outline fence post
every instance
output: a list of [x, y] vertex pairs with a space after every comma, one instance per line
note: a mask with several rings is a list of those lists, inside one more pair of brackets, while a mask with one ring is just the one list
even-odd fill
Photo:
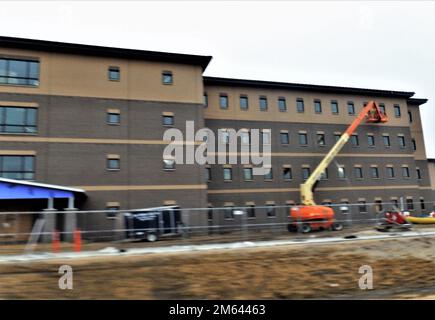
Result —
[[74, 236], [74, 251], [76, 252], [80, 252], [81, 250], [81, 233], [80, 229], [75, 229], [73, 234]]

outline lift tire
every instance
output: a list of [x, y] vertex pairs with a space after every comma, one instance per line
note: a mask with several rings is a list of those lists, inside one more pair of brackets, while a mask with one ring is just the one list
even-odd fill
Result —
[[339, 231], [343, 230], [343, 224], [339, 223], [333, 223], [331, 229], [334, 231]]
[[152, 233], [148, 233], [150, 234], [147, 234], [146, 239], [149, 242], [153, 242], [157, 241], [158, 238], [156, 234]]
[[303, 225], [299, 227], [299, 231], [302, 233], [308, 233], [312, 231], [311, 225], [306, 223], [307, 224], [301, 224]]

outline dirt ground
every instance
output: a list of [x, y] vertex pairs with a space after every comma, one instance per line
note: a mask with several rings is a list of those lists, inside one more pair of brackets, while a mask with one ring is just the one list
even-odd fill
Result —
[[[215, 251], [169, 254], [151, 254], [139, 256], [122, 256], [59, 261], [52, 260], [43, 262], [6, 264], [0, 264], [0, 299], [302, 299], [311, 298], [354, 299], [386, 299], [403, 298], [408, 299], [435, 298], [435, 238], [427, 237], [354, 242], [335, 244], [307, 244], [261, 248], [233, 249]], [[64, 264], [72, 265], [74, 285], [73, 290], [59, 290], [58, 285], [59, 276], [58, 267]], [[370, 265], [374, 271], [373, 290], [361, 290], [357, 284], [361, 275], [357, 272], [362, 265]]]

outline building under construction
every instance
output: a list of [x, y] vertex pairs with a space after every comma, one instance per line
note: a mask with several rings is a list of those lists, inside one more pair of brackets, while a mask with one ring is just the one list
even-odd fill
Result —
[[[316, 202], [327, 205], [358, 204], [341, 213], [361, 217], [368, 217], [388, 206], [402, 204], [410, 213], [431, 212], [434, 198], [425, 150], [419, 107], [428, 100], [413, 98], [414, 93], [410, 92], [208, 77], [202, 76], [212, 57], [84, 45], [4, 37], [0, 37], [0, 193], [1, 211], [29, 211], [58, 210], [63, 216], [52, 223], [65, 230], [73, 229], [77, 223], [75, 216], [67, 211], [84, 210], [126, 209], [173, 205], [183, 208], [230, 208], [240, 206], [250, 207], [248, 217], [250, 221], [285, 221], [287, 213], [276, 208], [299, 203], [299, 187], [367, 102], [373, 99], [390, 119], [386, 124], [362, 124], [317, 183], [315, 195]], [[186, 121], [194, 121], [196, 128], [207, 127], [214, 131], [230, 129], [246, 131], [259, 128], [263, 144], [270, 144], [272, 157], [271, 169], [265, 176], [253, 175], [251, 164], [180, 164], [161, 158], [167, 142], [162, 136], [169, 127], [186, 131]], [[189, 223], [196, 225], [213, 225], [218, 218], [211, 209], [209, 214], [190, 212]], [[113, 225], [114, 215], [97, 216], [101, 228]], [[234, 223], [235, 217], [231, 213], [218, 217], [228, 224]], [[87, 224], [95, 224], [95, 218], [88, 218]], [[217, 137], [216, 144], [226, 144]], [[33, 223], [21, 224], [26, 229]], [[2, 226], [13, 226], [13, 221]]]

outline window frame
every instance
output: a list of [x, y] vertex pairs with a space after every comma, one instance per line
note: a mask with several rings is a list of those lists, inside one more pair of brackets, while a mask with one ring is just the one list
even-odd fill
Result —
[[[0, 106], [0, 134], [13, 134], [34, 135], [38, 134], [38, 123], [39, 111], [37, 107], [22, 107], [10, 105], [11, 106]], [[23, 120], [24, 124], [16, 124], [8, 123], [8, 109], [19, 109], [23, 111], [23, 119], [19, 120]], [[34, 112], [34, 125], [29, 120], [29, 112], [30, 110]], [[7, 127], [21, 128], [23, 131], [13, 131], [7, 130]], [[32, 132], [28, 132], [24, 131], [28, 128], [32, 128], [35, 130]]]
[[[0, 177], [8, 178], [11, 179], [27, 181], [31, 181], [35, 180], [36, 170], [36, 155], [16, 155], [2, 154], [0, 157]], [[20, 160], [19, 166], [19, 170], [5, 170], [4, 166], [4, 162], [6, 157], [18, 157]], [[26, 169], [27, 162], [30, 160], [31, 166], [31, 171]], [[21, 177], [17, 176], [13, 177], [7, 175], [10, 174], [16, 174], [21, 175]], [[31, 178], [26, 178], [26, 175], [31, 175]]]
[[[120, 82], [121, 80], [121, 71], [119, 66], [109, 66], [108, 69], [108, 79], [109, 81]], [[112, 72], [117, 73], [118, 76], [115, 78], [112, 77]]]
[[[41, 63], [39, 59], [26, 58], [14, 57], [10, 57], [0, 56], [0, 60], [5, 60], [5, 74], [0, 76], [0, 80], [3, 79], [6, 81], [0, 81], [0, 85], [18, 86], [29, 87], [39, 87], [40, 83], [40, 75], [41, 69], [40, 67]], [[26, 77], [20, 76], [11, 76], [10, 73], [11, 73], [10, 66], [11, 61], [15, 62], [19, 62], [26, 63], [25, 70], [26, 68]], [[37, 66], [37, 78], [31, 76], [31, 64], [36, 62]], [[26, 83], [16, 83], [10, 82], [11, 79], [20, 80], [25, 80]]]
[[[169, 70], [165, 70], [163, 71], [162, 72], [162, 84], [165, 85], [173, 85], [174, 83], [174, 79], [173, 72]], [[165, 81], [166, 77], [169, 77], [170, 81], [170, 82]]]

